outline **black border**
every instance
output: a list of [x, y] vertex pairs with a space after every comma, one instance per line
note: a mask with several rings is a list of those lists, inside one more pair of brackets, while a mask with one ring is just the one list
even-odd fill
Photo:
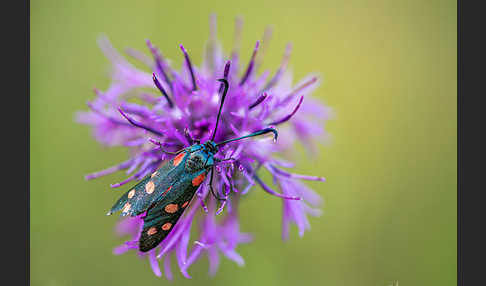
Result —
[[463, 285], [462, 258], [462, 252], [461, 245], [462, 241], [461, 202], [462, 204], [461, 195], [461, 181], [462, 183], [461, 172], [461, 143], [462, 135], [460, 126], [462, 123], [461, 117], [462, 99], [461, 94], [462, 80], [461, 43], [462, 39], [461, 34], [462, 23], [461, 25], [462, 17], [461, 18], [462, 9], [462, 2], [459, 0], [457, 2], [457, 149], [457, 198], [457, 285]]
[[[458, 183], [457, 204], [457, 285], [477, 285], [483, 281], [484, 247], [485, 238], [482, 232], [484, 225], [482, 221], [483, 200], [476, 196], [483, 194], [485, 189], [482, 180], [484, 176], [484, 152], [479, 152], [486, 148], [483, 133], [485, 129], [483, 116], [485, 105], [475, 102], [484, 98], [485, 67], [484, 54], [486, 50], [484, 43], [484, 11], [477, 1], [463, 1], [457, 0], [457, 94], [457, 146], [458, 163], [457, 174]], [[7, 89], [4, 94], [3, 101], [4, 106], [2, 114], [3, 142], [12, 145], [3, 148], [4, 154], [10, 156], [4, 164], [4, 184], [13, 185], [2, 191], [4, 220], [2, 239], [6, 240], [2, 245], [7, 254], [4, 258], [9, 270], [5, 284], [11, 281], [10, 285], [30, 285], [30, 202], [29, 198], [30, 176], [30, 130], [29, 126], [30, 116], [29, 100], [30, 84], [30, 1], [8, 1], [9, 8], [4, 6], [2, 21], [4, 31], [2, 48], [8, 48], [2, 54], [8, 66], [4, 66], [3, 87]]]
[[484, 151], [486, 147], [484, 131], [486, 130], [484, 117], [486, 105], [480, 101], [485, 98], [484, 84], [486, 63], [484, 55], [486, 51], [484, 36], [485, 19], [484, 10], [479, 1], [457, 1], [458, 33], [458, 99], [457, 103], [458, 107], [458, 142], [458, 164], [457, 173], [458, 185], [457, 208], [458, 212], [457, 255], [457, 279], [458, 285], [482, 285], [484, 281], [484, 264], [485, 250], [484, 246], [486, 239], [484, 232], [483, 210], [486, 209], [484, 203], [480, 196], [484, 194], [485, 189], [484, 184], [485, 171], [484, 164], [485, 160]]
[[461, 46], [462, 36], [461, 38], [462, 20], [462, 2], [459, 0], [457, 2], [457, 61], [458, 65], [457, 72], [457, 128], [457, 156], [458, 160], [457, 161], [458, 165], [457, 170], [457, 231], [457, 285], [463, 285], [462, 256], [462, 229], [461, 202], [462, 204], [461, 195], [461, 184], [462, 180], [461, 165], [461, 147], [462, 135], [460, 126], [462, 123], [461, 117], [462, 99], [461, 87], [462, 89], [462, 67], [461, 54], [462, 50]]
[[3, 185], [1, 194], [2, 224], [2, 259], [4, 263], [2, 274], [2, 284], [9, 285], [30, 285], [30, 198], [29, 194], [30, 180], [30, 150], [29, 146], [30, 138], [30, 104], [29, 100], [30, 82], [30, 0], [23, 1], [10, 1], [4, 3], [0, 22], [2, 29], [2, 91], [1, 134], [2, 142], [9, 146], [2, 145], [2, 181]]

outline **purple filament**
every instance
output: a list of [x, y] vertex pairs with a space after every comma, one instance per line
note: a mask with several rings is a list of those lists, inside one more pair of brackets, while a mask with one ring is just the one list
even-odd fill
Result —
[[131, 159], [115, 166], [93, 173], [86, 175], [85, 178], [87, 180], [95, 179], [96, 178], [110, 174], [111, 174], [117, 171], [128, 168], [132, 163], [135, 160]]
[[304, 180], [319, 181], [324, 182], [327, 180], [323, 177], [311, 176], [298, 174], [290, 173], [280, 169], [272, 165], [268, 165], [269, 168], [272, 173], [278, 175], [291, 179], [300, 179]]
[[258, 105], [266, 99], [267, 95], [266, 91], [265, 93], [264, 91], [263, 94], [259, 96], [257, 100], [248, 107], [248, 109], [252, 109]]
[[303, 101], [303, 96], [301, 96], [301, 97], [298, 104], [295, 108], [292, 113], [287, 115], [281, 119], [271, 123], [268, 125], [277, 125], [283, 123], [287, 121], [297, 112], [301, 105]]
[[284, 199], [295, 200], [301, 200], [301, 198], [300, 197], [288, 196], [287, 195], [278, 193], [265, 184], [257, 175], [254, 175], [255, 180], [259, 183], [262, 188], [262, 189], [271, 194]]
[[158, 49], [153, 46], [149, 40], [146, 40], [146, 43], [151, 52], [152, 53], [156, 63], [156, 65], [158, 69], [163, 76], [165, 80], [171, 89], [172, 89], [171, 81], [165, 71], [164, 64], [162, 57]]
[[165, 90], [160, 83], [157, 78], [154, 72], [153, 74], [153, 80], [156, 86], [159, 90], [164, 96], [166, 99], [168, 103], [170, 108], [173, 108], [173, 103], [169, 97]]
[[257, 53], [259, 46], [259, 41], [257, 41], [250, 61], [248, 65], [247, 69], [240, 83], [239, 84], [240, 86], [244, 84], [251, 74], [252, 73], [255, 62], [256, 53]]
[[277, 71], [274, 76], [268, 83], [264, 88], [263, 90], [265, 90], [269, 89], [275, 85], [279, 80], [286, 69], [288, 63], [290, 58], [290, 54], [292, 49], [292, 45], [289, 43], [286, 48], [282, 61], [281, 65]]
[[137, 127], [142, 128], [157, 135], [161, 136], [165, 135], [160, 132], [153, 129], [142, 124], [137, 122], [124, 113], [121, 108], [118, 108], [118, 110], [122, 115], [123, 116], [133, 125]]
[[311, 79], [301, 85], [290, 93], [284, 98], [280, 104], [280, 105], [284, 105], [288, 103], [293, 96], [301, 91], [305, 88], [317, 82], [317, 77], [312, 77]]
[[109, 186], [112, 188], [116, 188], [121, 186], [131, 181], [135, 178], [137, 174], [135, 174], [122, 181], [118, 183], [112, 184]]
[[193, 89], [193, 91], [197, 90], [197, 88], [195, 76], [194, 74], [192, 65], [188, 54], [183, 45], [181, 43], [180, 47], [184, 55], [188, 69], [189, 69], [192, 81]]
[[90, 102], [87, 102], [88, 107], [96, 113], [101, 116], [116, 124], [125, 125], [129, 125], [128, 123], [121, 121], [106, 114], [100, 110]]

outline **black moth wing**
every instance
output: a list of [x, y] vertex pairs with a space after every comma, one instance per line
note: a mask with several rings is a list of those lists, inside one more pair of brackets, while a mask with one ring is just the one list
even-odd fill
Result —
[[125, 216], [127, 215], [134, 216], [141, 214], [170, 192], [174, 183], [180, 180], [184, 172], [184, 166], [187, 159], [187, 152], [182, 152], [166, 163], [160, 168], [152, 174], [146, 177], [129, 190], [116, 202], [108, 213], [108, 215], [118, 211], [122, 210], [121, 216]]
[[181, 180], [174, 184], [173, 191], [159, 201], [154, 207], [149, 209], [144, 219], [144, 223], [139, 242], [139, 251], [146, 252], [154, 248], [162, 242], [172, 230], [184, 211], [189, 205], [195, 193], [199, 186], [203, 181], [207, 173], [207, 170], [202, 170], [195, 173], [185, 173], [184, 179]]

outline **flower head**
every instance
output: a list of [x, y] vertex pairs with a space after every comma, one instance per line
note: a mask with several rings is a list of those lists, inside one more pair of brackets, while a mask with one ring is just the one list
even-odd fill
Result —
[[[291, 48], [289, 44], [285, 50], [281, 64], [272, 75], [269, 71], [257, 74], [270, 33], [268, 29], [261, 44], [257, 41], [251, 55], [240, 54], [238, 46], [241, 28], [241, 19], [236, 22], [236, 44], [228, 60], [216, 38], [215, 16], [211, 16], [211, 35], [206, 47], [204, 59], [201, 67], [194, 66], [188, 50], [181, 45], [183, 64], [181, 70], [174, 69], [153, 44], [147, 40], [147, 46], [151, 56], [130, 49], [126, 51], [128, 55], [146, 65], [148, 72], [142, 71], [135, 67], [114, 49], [106, 38], [100, 38], [99, 43], [102, 50], [112, 63], [112, 82], [105, 92], [95, 89], [96, 98], [87, 104], [91, 111], [77, 113], [78, 122], [92, 126], [95, 139], [106, 146], [126, 146], [130, 152], [129, 158], [115, 166], [86, 176], [89, 180], [125, 169], [128, 178], [110, 186], [116, 188], [140, 180], [156, 170], [173, 156], [161, 151], [176, 151], [189, 146], [197, 139], [204, 142], [213, 138], [216, 143], [270, 127], [277, 128], [280, 134], [277, 143], [267, 137], [235, 141], [223, 145], [214, 157], [223, 160], [215, 169], [213, 187], [218, 195], [227, 199], [221, 202], [211, 194], [207, 179], [199, 188], [193, 201], [200, 201], [190, 205], [165, 239], [154, 249], [146, 253], [138, 252], [137, 245], [143, 222], [141, 216], [122, 218], [116, 229], [120, 235], [131, 235], [130, 240], [114, 249], [114, 254], [120, 254], [132, 249], [148, 258], [155, 274], [161, 276], [159, 261], [163, 260], [164, 273], [170, 280], [172, 276], [170, 260], [175, 255], [179, 267], [184, 276], [189, 277], [188, 268], [204, 254], [209, 257], [211, 275], [216, 273], [221, 254], [240, 265], [244, 265], [244, 260], [236, 251], [238, 244], [251, 242], [251, 236], [240, 231], [238, 212], [239, 199], [244, 199], [246, 194], [260, 188], [283, 202], [283, 238], [288, 239], [289, 223], [295, 223], [301, 236], [309, 226], [307, 215], [319, 216], [320, 197], [302, 182], [303, 180], [324, 181], [324, 178], [296, 174], [289, 171], [294, 165], [278, 157], [291, 151], [296, 140], [314, 149], [316, 139], [324, 137], [323, 123], [329, 116], [329, 109], [310, 97], [310, 93], [316, 88], [318, 81], [316, 76], [309, 76], [294, 85], [288, 65]], [[223, 86], [219, 79], [224, 77], [229, 83], [229, 88], [221, 114], [219, 125], [214, 135]], [[274, 186], [261, 180], [261, 170], [266, 170], [273, 178]], [[198, 237], [191, 239], [190, 233], [192, 226], [199, 227]], [[246, 65], [240, 64], [241, 58], [250, 57]], [[217, 214], [223, 218], [216, 219]]]

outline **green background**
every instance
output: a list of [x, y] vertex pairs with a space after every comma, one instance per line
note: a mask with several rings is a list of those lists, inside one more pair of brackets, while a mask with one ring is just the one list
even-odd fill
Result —
[[[456, 126], [456, 51], [456, 1], [348, 1], [263, 1], [249, 0], [232, 3], [225, 1], [49, 1], [31, 0], [30, 104], [31, 146], [31, 223], [30, 246], [31, 284], [52, 286], [79, 285], [229, 285], [389, 285], [396, 281], [401, 285], [456, 285]], [[196, 65], [201, 63], [203, 46], [209, 34], [208, 21], [211, 11], [218, 15], [218, 35], [227, 54], [232, 46], [235, 15], [241, 15], [244, 20], [242, 58], [248, 58], [256, 40], [261, 39], [265, 27], [269, 24], [275, 28], [262, 68], [277, 69], [287, 40], [294, 44], [291, 61], [296, 81], [310, 72], [319, 72], [325, 80], [314, 94], [334, 110], [335, 116], [326, 126], [333, 139], [310, 158], [298, 147], [297, 170], [302, 173], [326, 176], [326, 183], [309, 183], [325, 199], [324, 216], [309, 219], [313, 228], [300, 239], [295, 228], [291, 228], [291, 240], [281, 242], [281, 202], [258, 189], [241, 204], [242, 231], [254, 233], [255, 242], [238, 247], [247, 264], [242, 268], [224, 258], [216, 277], [207, 276], [208, 263], [205, 258], [190, 268], [191, 280], [184, 279], [173, 265], [175, 281], [171, 282], [153, 275], [147, 260], [139, 260], [134, 253], [112, 256], [112, 248], [122, 242], [112, 231], [118, 218], [105, 216], [107, 209], [121, 193], [110, 189], [109, 184], [125, 178], [122, 173], [87, 182], [82, 178], [85, 174], [110, 166], [126, 158], [126, 150], [122, 148], [107, 149], [95, 142], [88, 127], [74, 123], [74, 112], [87, 109], [85, 102], [94, 98], [92, 87], [107, 89], [109, 63], [97, 46], [96, 38], [104, 32], [118, 50], [131, 47], [147, 52], [144, 40], [149, 37], [177, 67], [183, 61], [178, 44], [184, 43]]]

